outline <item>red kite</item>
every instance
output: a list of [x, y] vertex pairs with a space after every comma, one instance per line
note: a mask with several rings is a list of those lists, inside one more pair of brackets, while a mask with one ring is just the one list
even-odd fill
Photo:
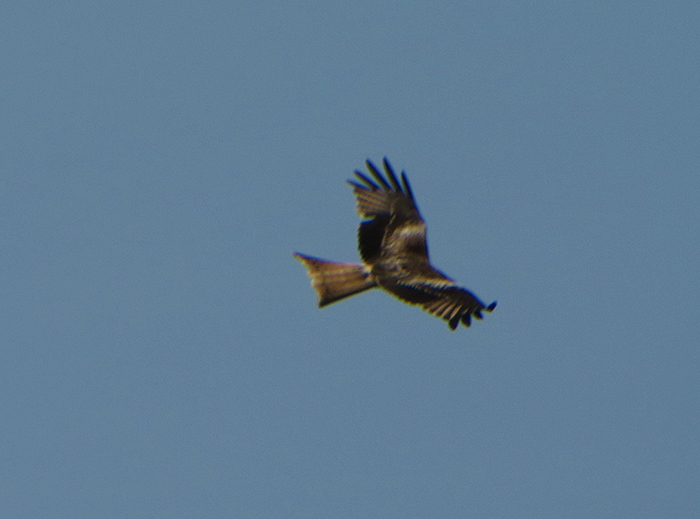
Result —
[[367, 160], [366, 165], [374, 181], [359, 171], [354, 172], [359, 182], [350, 180], [357, 202], [357, 212], [363, 219], [358, 230], [359, 251], [363, 264], [331, 262], [297, 253], [293, 254], [305, 265], [318, 296], [318, 306], [322, 307], [349, 296], [377, 286], [407, 303], [420, 305], [428, 312], [447, 321], [451, 330], [455, 330], [460, 321], [469, 328], [472, 316], [482, 320], [482, 311], [491, 312], [496, 306], [496, 301], [486, 306], [471, 292], [457, 285], [454, 281], [432, 266], [429, 261], [426, 237], [426, 225], [419, 213], [405, 172], [401, 173], [400, 184], [388, 160], [384, 158], [383, 163], [386, 179], [371, 161]]

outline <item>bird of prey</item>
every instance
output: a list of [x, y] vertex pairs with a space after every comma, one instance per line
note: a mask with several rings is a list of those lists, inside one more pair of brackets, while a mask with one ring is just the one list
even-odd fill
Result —
[[358, 231], [359, 251], [363, 264], [332, 262], [297, 253], [293, 254], [307, 268], [313, 287], [317, 291], [319, 308], [344, 298], [378, 286], [406, 303], [418, 305], [430, 313], [447, 321], [450, 329], [454, 331], [460, 322], [469, 328], [472, 317], [482, 319], [482, 311], [490, 312], [497, 306], [495, 301], [487, 306], [473, 294], [432, 266], [429, 262], [425, 223], [421, 217], [405, 172], [401, 173], [400, 184], [388, 160], [384, 158], [383, 163], [386, 179], [369, 159], [366, 164], [372, 178], [355, 170], [356, 180], [348, 180], [356, 197], [356, 209], [362, 219]]

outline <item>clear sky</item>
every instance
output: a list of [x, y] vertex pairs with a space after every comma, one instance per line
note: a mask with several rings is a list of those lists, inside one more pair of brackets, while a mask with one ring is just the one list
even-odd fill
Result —
[[[0, 516], [16, 518], [230, 517], [253, 518], [483, 518], [700, 517], [700, 5], [697, 1], [469, 2], [347, 2], [9, 1], [0, 6], [0, 453]], [[294, 250], [337, 261], [357, 261], [355, 200], [345, 182], [367, 157], [378, 162], [385, 156], [408, 175], [428, 230], [432, 262], [497, 309], [482, 321], [451, 333], [445, 323], [376, 289], [319, 311], [304, 268], [291, 257]]]

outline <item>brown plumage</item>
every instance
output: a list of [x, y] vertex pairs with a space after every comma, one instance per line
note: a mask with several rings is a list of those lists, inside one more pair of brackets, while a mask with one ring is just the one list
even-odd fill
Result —
[[426, 237], [426, 226], [419, 213], [406, 174], [402, 171], [400, 183], [387, 159], [383, 160], [386, 179], [370, 160], [365, 161], [372, 178], [355, 170], [356, 180], [347, 181], [353, 188], [357, 204], [357, 212], [363, 219], [358, 230], [358, 247], [363, 264], [336, 263], [296, 253], [294, 254], [306, 267], [318, 296], [318, 305], [322, 307], [349, 296], [377, 286], [408, 303], [419, 305], [432, 314], [447, 321], [453, 331], [461, 321], [468, 328], [471, 323], [471, 317], [482, 319], [482, 311], [491, 312], [496, 306], [496, 301], [486, 306], [471, 292], [459, 286], [452, 280], [430, 265]]

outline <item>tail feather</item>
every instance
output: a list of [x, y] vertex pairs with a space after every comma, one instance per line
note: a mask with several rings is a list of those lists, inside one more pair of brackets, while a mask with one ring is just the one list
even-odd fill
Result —
[[318, 297], [318, 306], [323, 307], [334, 302], [376, 286], [375, 282], [371, 279], [368, 269], [362, 264], [332, 262], [300, 254], [295, 252], [293, 255], [302, 262], [307, 269], [311, 280], [312, 287], [316, 290]]

